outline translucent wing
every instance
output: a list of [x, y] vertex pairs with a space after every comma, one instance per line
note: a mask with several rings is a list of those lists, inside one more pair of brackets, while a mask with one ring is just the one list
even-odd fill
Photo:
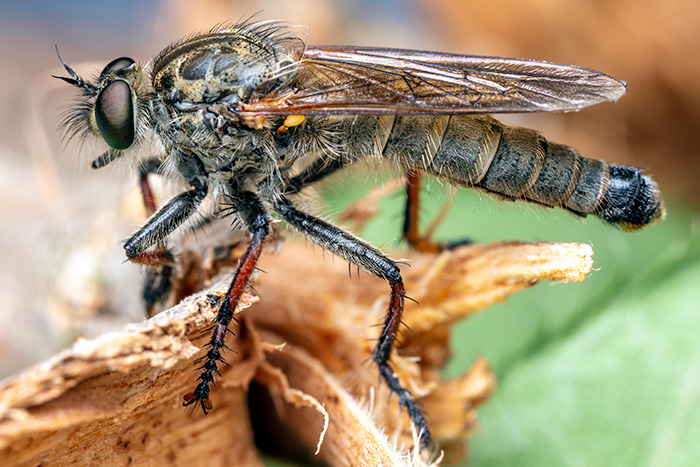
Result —
[[283, 96], [270, 96], [242, 105], [239, 111], [243, 117], [276, 114], [429, 114], [506, 113], [541, 111], [572, 111], [602, 102], [615, 100], [626, 92], [625, 83], [595, 70], [566, 65], [530, 60], [447, 54], [397, 49], [323, 46], [307, 48], [300, 52], [301, 57], [297, 63], [301, 69], [293, 91]]

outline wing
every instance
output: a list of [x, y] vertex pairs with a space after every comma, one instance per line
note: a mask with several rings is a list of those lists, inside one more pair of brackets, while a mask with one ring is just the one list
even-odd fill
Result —
[[304, 48], [298, 61], [299, 73], [293, 90], [283, 96], [270, 96], [242, 105], [238, 110], [243, 118], [277, 114], [317, 115], [322, 114], [441, 114], [506, 113], [544, 111], [572, 111], [602, 102], [616, 100], [626, 92], [626, 83], [595, 70], [540, 61], [437, 53], [408, 50], [377, 48], [321, 46]]

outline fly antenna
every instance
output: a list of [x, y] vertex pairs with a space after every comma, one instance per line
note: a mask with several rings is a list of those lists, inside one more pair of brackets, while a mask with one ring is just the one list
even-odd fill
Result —
[[70, 77], [65, 77], [52, 75], [52, 77], [62, 80], [70, 84], [80, 88], [89, 96], [96, 96], [98, 91], [97, 87], [81, 78], [74, 70], [63, 61], [60, 55], [57, 44], [55, 44], [56, 53], [60, 62], [63, 66]]

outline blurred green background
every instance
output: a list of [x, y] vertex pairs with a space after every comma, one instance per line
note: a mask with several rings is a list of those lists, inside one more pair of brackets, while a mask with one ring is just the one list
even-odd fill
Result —
[[[132, 287], [140, 280], [137, 268], [124, 264], [119, 241], [127, 237], [139, 221], [120, 216], [121, 197], [134, 183], [119, 170], [90, 173], [86, 166], [92, 152], [77, 158], [73, 149], [63, 150], [56, 128], [61, 106], [71, 101], [73, 91], [48, 76], [60, 72], [53, 47], [58, 42], [64, 60], [86, 74], [122, 54], [147, 60], [173, 40], [225, 20], [235, 20], [257, 12], [260, 19], [278, 18], [308, 27], [308, 43], [373, 45], [528, 58], [575, 64], [601, 70], [629, 82], [629, 93], [616, 104], [604, 104], [578, 113], [505, 116], [504, 121], [541, 130], [548, 139], [576, 147], [584, 155], [648, 168], [667, 197], [667, 221], [638, 233], [626, 234], [592, 219], [579, 220], [563, 212], [496, 200], [460, 189], [449, 217], [437, 233], [441, 239], [578, 241], [593, 245], [596, 270], [581, 284], [541, 284], [462, 323], [453, 335], [454, 356], [446, 373], [462, 374], [477, 355], [487, 355], [498, 377], [498, 392], [479, 412], [480, 427], [471, 443], [469, 465], [624, 465], [677, 466], [698, 464], [700, 425], [700, 246], [698, 208], [699, 195], [700, 73], [700, 6], [688, 0], [669, 3], [662, 0], [566, 2], [543, 0], [537, 3], [497, 0], [479, 5], [455, 0], [417, 1], [314, 0], [284, 1], [186, 1], [163, 2], [0, 2], [0, 57], [4, 66], [0, 99], [0, 372], [7, 376], [68, 346], [77, 333], [92, 336], [142, 318], [138, 313], [124, 317], [115, 310], [140, 309]], [[322, 191], [330, 206], [322, 211], [331, 215], [361, 196], [383, 176], [358, 170], [334, 179]], [[403, 199], [397, 193], [380, 202], [383, 214], [370, 222], [361, 235], [378, 245], [400, 236]], [[446, 198], [444, 187], [432, 179], [424, 189], [423, 221], [428, 222]], [[93, 291], [103, 284], [125, 284], [107, 301]], [[64, 278], [84, 286], [71, 291]], [[395, 240], [384, 249], [403, 247]]]

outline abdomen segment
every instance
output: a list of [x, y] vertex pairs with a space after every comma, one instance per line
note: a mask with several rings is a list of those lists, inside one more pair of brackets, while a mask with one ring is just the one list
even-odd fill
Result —
[[488, 116], [402, 115], [379, 118], [389, 120], [379, 127], [390, 128], [382, 154], [407, 169], [423, 171], [447, 180], [457, 185], [480, 189], [510, 200], [524, 200], [551, 207], [560, 207], [581, 216], [593, 214], [626, 230], [635, 230], [662, 218], [664, 214], [663, 204], [655, 184], [641, 169], [583, 157], [573, 148], [548, 141], [537, 131], [503, 124]]

